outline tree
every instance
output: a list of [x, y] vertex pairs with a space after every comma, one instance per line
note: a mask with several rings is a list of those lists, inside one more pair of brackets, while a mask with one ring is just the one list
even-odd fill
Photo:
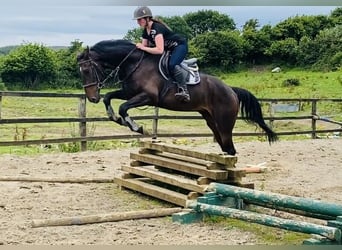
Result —
[[240, 35], [238, 31], [217, 31], [213, 32], [209, 32], [198, 35], [190, 41], [191, 54], [199, 59], [200, 65], [207, 67], [220, 67], [221, 69], [230, 70], [236, 66], [240, 62], [244, 55], [243, 50], [243, 40]]
[[306, 36], [313, 39], [320, 31], [324, 29], [333, 27], [332, 21], [326, 16], [321, 15], [313, 16], [308, 16], [302, 15], [304, 16], [299, 16], [291, 17], [282, 22], [278, 23], [272, 30], [272, 40], [284, 40], [288, 38], [292, 38], [299, 42], [302, 37]]
[[258, 25], [258, 20], [254, 19], [250, 19], [252, 20], [247, 21], [243, 27], [242, 34], [242, 38], [244, 39], [244, 43], [245, 61], [252, 64], [265, 62], [268, 59], [265, 55], [265, 50], [270, 46], [271, 42], [270, 35], [271, 37], [270, 29], [265, 26], [261, 29], [257, 30]]
[[71, 41], [71, 45], [67, 49], [63, 49], [56, 52], [57, 57], [58, 61], [58, 71], [56, 81], [50, 84], [50, 87], [55, 88], [60, 88], [64, 87], [73, 88], [81, 87], [79, 73], [79, 69], [76, 58], [79, 53], [83, 50], [83, 42], [79, 41], [80, 40]]
[[309, 68], [318, 60], [319, 56], [319, 48], [316, 46], [318, 45], [315, 41], [315, 40], [310, 38], [306, 36], [305, 36], [301, 38], [301, 39], [298, 46], [297, 60], [300, 67], [301, 66], [307, 68]]
[[322, 30], [316, 38], [315, 42], [318, 49], [317, 53], [320, 55], [313, 67], [320, 69], [326, 69], [328, 70], [340, 68], [342, 65], [342, 25], [339, 25], [333, 28]]
[[342, 25], [339, 25], [333, 28], [322, 30], [313, 40], [307, 37], [303, 37], [300, 42], [298, 47], [297, 54], [297, 60], [300, 66], [305, 67], [313, 68], [319, 70], [330, 70], [339, 68], [342, 64]]
[[191, 37], [194, 37], [198, 35], [206, 32], [225, 31], [230, 31], [235, 29], [236, 27], [234, 20], [227, 15], [219, 13], [218, 11], [208, 10], [202, 10], [192, 13], [185, 14], [183, 17], [186, 22], [190, 28], [191, 32]]
[[50, 49], [42, 45], [30, 43], [21, 46], [9, 53], [5, 58], [3, 62], [3, 69], [1, 73], [2, 80], [6, 83], [18, 83], [22, 87], [26, 89], [33, 89], [38, 88], [42, 82], [46, 82], [50, 80], [53, 80], [56, 75], [57, 65], [56, 54]]
[[175, 32], [183, 36], [189, 40], [192, 38], [191, 31], [191, 30], [184, 18], [179, 16], [174, 16], [170, 17], [160, 17], [160, 19], [164, 22]]
[[128, 30], [128, 31], [124, 37], [124, 39], [129, 40], [135, 42], [140, 42], [142, 38], [142, 35], [143, 29], [139, 28], [134, 28], [136, 29]]
[[295, 65], [297, 62], [297, 49], [298, 45], [296, 40], [293, 38], [289, 38], [282, 40], [278, 41], [274, 41], [271, 45], [265, 52], [266, 54], [271, 56], [276, 62], [281, 62], [290, 65]]
[[259, 21], [256, 19], [251, 19], [247, 21], [246, 21], [244, 25], [243, 26], [243, 31], [257, 31], [257, 29], [259, 26]]
[[331, 13], [329, 17], [334, 24], [337, 25], [342, 25], [342, 7], [341, 7], [334, 9]]

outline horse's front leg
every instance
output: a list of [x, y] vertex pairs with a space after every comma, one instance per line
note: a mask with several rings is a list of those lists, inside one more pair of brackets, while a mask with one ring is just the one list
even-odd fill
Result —
[[146, 105], [152, 105], [152, 99], [145, 93], [140, 93], [127, 101], [120, 105], [119, 109], [119, 113], [122, 118], [127, 125], [132, 131], [137, 132], [141, 134], [149, 134], [145, 131], [144, 131], [143, 127], [139, 125], [129, 116], [128, 111], [129, 109]]
[[119, 124], [120, 125], [126, 126], [127, 125], [125, 121], [120, 116], [116, 116], [116, 115], [111, 105], [111, 99], [120, 99], [125, 100], [125, 96], [122, 90], [119, 90], [115, 91], [106, 93], [103, 99], [103, 103], [104, 103], [107, 114], [110, 120], [115, 122]]

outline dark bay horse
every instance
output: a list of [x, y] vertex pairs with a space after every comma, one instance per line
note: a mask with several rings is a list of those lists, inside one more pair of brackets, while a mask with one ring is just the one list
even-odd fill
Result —
[[[247, 90], [235, 87], [230, 87], [214, 76], [200, 73], [200, 84], [188, 86], [191, 102], [181, 102], [175, 98], [176, 86], [171, 80], [167, 80], [160, 74], [158, 66], [161, 56], [149, 54], [137, 49], [134, 43], [127, 40], [105, 40], [97, 43], [90, 48], [86, 48], [77, 58], [86, 95], [90, 102], [96, 103], [100, 101], [100, 90], [106, 81], [113, 76], [117, 77], [122, 85], [121, 89], [105, 94], [103, 100], [109, 119], [121, 125], [127, 126], [133, 131], [144, 134], [143, 128], [136, 123], [128, 114], [129, 109], [147, 105], [159, 107], [175, 111], [196, 111], [200, 113], [213, 133], [216, 140], [223, 151], [231, 155], [235, 155], [236, 151], [233, 143], [232, 132], [240, 109], [243, 120], [259, 125], [264, 131], [270, 143], [277, 140], [277, 135], [265, 124], [260, 105], [256, 97]], [[116, 116], [111, 104], [111, 99], [128, 100], [121, 104], [118, 110], [120, 116]]]

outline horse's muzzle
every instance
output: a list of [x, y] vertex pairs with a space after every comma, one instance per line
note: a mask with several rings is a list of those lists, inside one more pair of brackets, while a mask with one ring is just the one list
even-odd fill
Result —
[[99, 103], [100, 99], [100, 97], [88, 97], [88, 100], [93, 103]]

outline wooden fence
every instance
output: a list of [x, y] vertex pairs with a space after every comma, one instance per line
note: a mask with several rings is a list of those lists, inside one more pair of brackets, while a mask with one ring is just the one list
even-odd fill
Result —
[[[36, 124], [45, 123], [79, 123], [79, 128], [78, 135], [71, 138], [61, 138], [29, 140], [0, 141], [0, 146], [26, 145], [35, 144], [63, 143], [70, 142], [81, 142], [81, 150], [86, 150], [88, 141], [93, 141], [137, 138], [158, 137], [212, 137], [212, 133], [162, 133], [158, 132], [158, 121], [169, 119], [173, 120], [180, 119], [185, 120], [204, 119], [200, 116], [188, 115], [159, 115], [159, 108], [154, 108], [154, 114], [141, 116], [132, 116], [136, 120], [141, 120], [148, 119], [153, 121], [152, 130], [152, 135], [128, 134], [114, 135], [92, 136], [87, 135], [87, 124], [90, 122], [102, 122], [110, 120], [106, 117], [87, 117], [86, 98], [84, 94], [72, 94], [32, 92], [0, 91], [0, 127], [4, 124], [13, 124], [32, 123]], [[264, 113], [264, 119], [269, 121], [269, 125], [273, 126], [275, 121], [290, 120], [311, 120], [311, 129], [298, 131], [275, 131], [280, 135], [310, 134], [312, 138], [317, 138], [317, 133], [335, 133], [341, 134], [342, 130], [342, 122], [336, 121], [318, 114], [318, 103], [327, 102], [336, 103], [338, 112], [342, 112], [342, 99], [334, 98], [319, 99], [315, 98], [284, 98], [280, 99], [264, 98], [258, 99], [262, 105], [267, 105], [269, 112]], [[33, 98], [38, 97], [51, 98], [51, 104], [55, 98], [71, 98], [78, 99], [78, 117], [70, 118], [7, 118], [2, 117], [2, 108], [4, 108], [4, 97], [8, 97]], [[336, 125], [336, 128], [322, 129], [317, 129], [317, 120]], [[264, 134], [261, 132], [235, 132], [233, 136], [259, 136]], [[303, 115], [298, 115], [303, 103], [309, 103], [311, 106], [311, 112]], [[289, 116], [293, 111], [295, 115]], [[105, 114], [104, 106], [103, 113]], [[284, 116], [285, 112], [288, 115]]]

